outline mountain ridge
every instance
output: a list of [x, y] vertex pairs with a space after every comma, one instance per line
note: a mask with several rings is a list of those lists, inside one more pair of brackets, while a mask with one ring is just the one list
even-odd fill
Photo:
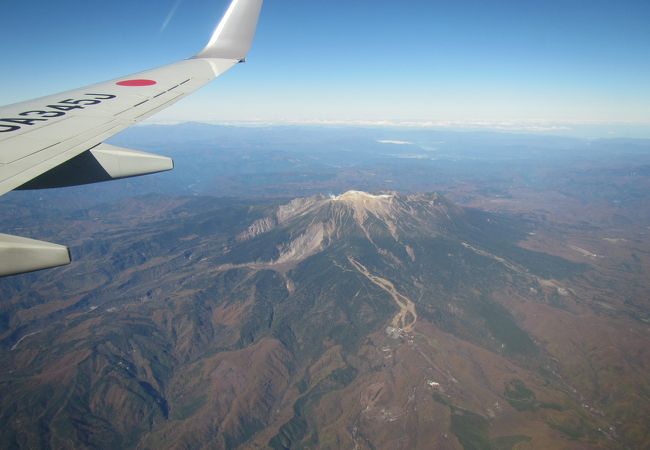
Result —
[[[1, 335], [0, 416], [7, 427], [0, 431], [0, 443], [41, 448], [72, 442], [81, 447], [192, 448], [470, 448], [477, 443], [492, 448], [512, 448], [516, 445], [564, 448], [625, 448], [625, 427], [641, 427], [644, 410], [623, 425], [615, 423], [616, 409], [635, 398], [630, 392], [608, 390], [617, 402], [603, 403], [591, 382], [589, 364], [568, 359], [561, 342], [570, 343], [583, 320], [596, 325], [582, 345], [597, 346], [599, 336], [620, 325], [615, 319], [600, 319], [581, 295], [585, 266], [519, 246], [533, 225], [520, 219], [458, 207], [439, 194], [364, 193], [354, 190], [337, 196], [314, 196], [275, 204], [202, 199], [143, 201], [109, 212], [99, 228], [79, 237], [79, 247], [89, 265], [74, 265], [34, 284], [34, 297], [24, 304], [11, 287], [0, 287], [8, 300], [2, 307], [8, 322]], [[631, 385], [643, 386], [622, 355], [611, 354]], [[145, 217], [136, 227], [122, 225], [134, 207]], [[563, 323], [547, 334], [539, 323]], [[625, 338], [639, 346], [641, 342], [631, 331]], [[616, 378], [604, 373], [600, 387]]]

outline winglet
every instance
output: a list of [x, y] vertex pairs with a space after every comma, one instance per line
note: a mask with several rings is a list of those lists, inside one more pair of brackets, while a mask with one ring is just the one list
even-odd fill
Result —
[[244, 60], [252, 44], [262, 6], [263, 0], [233, 0], [224, 16], [214, 32], [208, 44], [195, 58], [211, 58]]

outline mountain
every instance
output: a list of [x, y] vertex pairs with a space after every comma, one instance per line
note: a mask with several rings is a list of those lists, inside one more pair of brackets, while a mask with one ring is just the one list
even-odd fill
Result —
[[88, 209], [68, 227], [51, 231], [69, 239], [78, 264], [51, 272], [15, 278], [0, 285], [0, 420], [0, 446], [8, 448], [322, 448], [390, 449], [641, 448], [650, 444], [649, 428], [647, 326], [611, 308], [593, 305], [592, 267], [522, 246], [538, 224], [526, 217], [494, 214], [460, 207], [438, 194], [370, 193], [350, 191], [338, 196], [316, 196], [272, 203], [236, 199], [145, 197], [102, 210]]

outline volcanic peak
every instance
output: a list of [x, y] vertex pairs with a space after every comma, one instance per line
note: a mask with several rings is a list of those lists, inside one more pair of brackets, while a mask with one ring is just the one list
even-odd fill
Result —
[[376, 195], [372, 194], [362, 191], [350, 190], [338, 196], [331, 196], [330, 199], [336, 201], [355, 202], [353, 203], [374, 201], [383, 200], [389, 200], [395, 197], [395, 194], [384, 194]]
[[393, 209], [393, 201], [396, 196], [395, 194], [387, 194], [375, 195], [361, 191], [351, 190], [338, 196], [330, 197], [330, 201], [334, 203], [342, 203], [353, 210], [355, 219], [359, 225], [363, 225], [368, 216], [372, 215], [385, 220], [389, 220], [394, 213]]

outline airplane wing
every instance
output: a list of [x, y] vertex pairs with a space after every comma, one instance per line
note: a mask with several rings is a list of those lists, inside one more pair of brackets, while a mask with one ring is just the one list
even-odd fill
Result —
[[[0, 196], [14, 189], [39, 189], [86, 184], [171, 170], [174, 164], [170, 158], [104, 144], [106, 139], [184, 98], [245, 59], [253, 40], [263, 0], [233, 0], [206, 47], [193, 58], [162, 67], [90, 86], [0, 108]], [[70, 264], [69, 250], [63, 246], [0, 234], [0, 276], [16, 274]]]

